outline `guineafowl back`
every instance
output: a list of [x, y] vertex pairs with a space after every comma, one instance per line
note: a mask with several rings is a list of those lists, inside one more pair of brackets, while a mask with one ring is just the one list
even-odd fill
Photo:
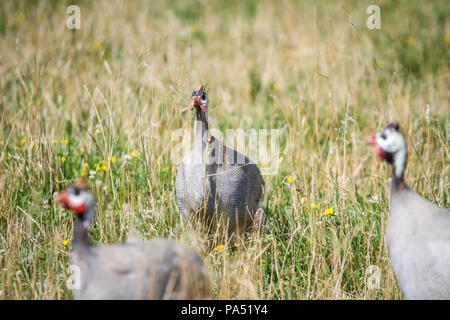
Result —
[[229, 234], [233, 233], [240, 234], [248, 229], [252, 222], [255, 212], [260, 209], [264, 210], [263, 205], [265, 184], [257, 165], [241, 153], [231, 148], [225, 147], [223, 143], [211, 136], [201, 149], [197, 146], [186, 156], [178, 170], [176, 186], [178, 203], [182, 216], [189, 218], [196, 214], [206, 219], [214, 218], [218, 221], [219, 227], [227, 229]]

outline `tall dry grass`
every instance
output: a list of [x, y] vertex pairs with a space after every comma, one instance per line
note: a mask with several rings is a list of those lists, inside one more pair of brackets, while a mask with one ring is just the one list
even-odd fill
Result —
[[[285, 1], [174, 1], [81, 1], [81, 30], [66, 29], [66, 7], [73, 3], [50, 1], [1, 1], [0, 6], [0, 299], [71, 299], [72, 293], [66, 286], [70, 261], [70, 243], [74, 217], [52, 201], [52, 196], [84, 171], [99, 204], [91, 236], [94, 242], [118, 242], [133, 238], [171, 237], [186, 243], [199, 251], [208, 267], [216, 299], [402, 299], [391, 267], [384, 237], [389, 205], [389, 166], [380, 163], [364, 143], [365, 138], [392, 119], [399, 119], [409, 147], [407, 182], [423, 196], [441, 206], [448, 207], [449, 185], [448, 25], [446, 18], [449, 9], [447, 1], [393, 2], [381, 1], [382, 30], [370, 30], [366, 28], [367, 1], [305, 2]], [[280, 141], [280, 167], [275, 175], [266, 176], [267, 226], [262, 237], [249, 237], [246, 250], [211, 250], [207, 241], [181, 222], [176, 204], [174, 185], [177, 167], [171, 160], [179, 140], [172, 138], [179, 128], [193, 131], [193, 114], [187, 110], [191, 91], [200, 83], [209, 83], [210, 123], [216, 129], [236, 128], [283, 129]], [[377, 269], [381, 278], [377, 289], [369, 286]], [[325, 208], [334, 208], [334, 215], [323, 216]]]

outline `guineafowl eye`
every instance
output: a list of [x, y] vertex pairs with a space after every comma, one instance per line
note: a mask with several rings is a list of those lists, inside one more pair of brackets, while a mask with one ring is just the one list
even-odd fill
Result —
[[79, 196], [80, 194], [80, 189], [75, 187], [73, 187], [71, 188], [73, 193], [75, 196]]
[[207, 106], [209, 101], [208, 100], [207, 94], [204, 92], [203, 92], [200, 97], [200, 101], [206, 106]]

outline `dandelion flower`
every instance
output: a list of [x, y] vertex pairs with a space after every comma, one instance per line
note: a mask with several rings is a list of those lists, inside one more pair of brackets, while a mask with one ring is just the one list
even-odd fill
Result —
[[116, 159], [115, 155], [114, 157], [113, 155], [111, 158], [111, 163], [115, 163]]
[[319, 205], [315, 203], [312, 203], [311, 206], [312, 209], [319, 209]]
[[450, 33], [446, 33], [444, 36], [444, 42], [446, 43], [450, 43]]
[[63, 139], [62, 141], [61, 139], [61, 144], [67, 144], [68, 143], [68, 139]]
[[286, 177], [288, 178], [286, 179], [289, 184], [292, 184], [293, 181], [292, 176], [288, 176], [290, 177]]
[[407, 40], [407, 45], [411, 47], [412, 46], [416, 45], [416, 39], [413, 37], [409, 37]]
[[218, 245], [215, 249], [217, 251], [223, 251], [225, 247], [225, 245], [221, 244], [222, 245]]
[[33, 141], [31, 144], [31, 148], [34, 148], [35, 144]]
[[21, 12], [17, 17], [16, 20], [17, 24], [20, 24], [18, 25], [22, 24], [25, 19], [25, 17], [24, 13]]
[[108, 171], [109, 170], [109, 166], [105, 165], [103, 165], [101, 169], [104, 171]]
[[171, 171], [170, 170], [170, 169], [167, 165], [165, 168], [166, 173], [167, 172]]
[[61, 157], [61, 161], [63, 164], [66, 160], [66, 157], [62, 156], [64, 157]]
[[20, 139], [20, 146], [24, 146], [26, 140], [25, 137], [22, 137], [21, 141]]
[[80, 173], [81, 177], [83, 177], [87, 174], [86, 173], [85, 171], [81, 171]]
[[329, 208], [327, 209], [322, 213], [324, 216], [331, 215], [334, 213], [334, 209], [333, 208]]
[[66, 238], [68, 239], [63, 240], [62, 243], [62, 244], [66, 246], [70, 243], [70, 239]]
[[99, 166], [101, 165], [97, 165], [96, 167], [96, 171], [100, 171], [103, 169]]

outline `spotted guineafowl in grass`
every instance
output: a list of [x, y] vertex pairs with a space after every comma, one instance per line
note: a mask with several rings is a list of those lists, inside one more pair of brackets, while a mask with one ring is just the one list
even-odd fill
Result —
[[94, 197], [84, 186], [84, 182], [79, 180], [73, 185], [58, 194], [57, 201], [61, 203], [67, 208], [77, 212], [77, 217], [74, 232], [72, 254], [72, 263], [77, 269], [73, 269], [73, 289], [75, 299], [210, 299], [209, 281], [206, 270], [200, 257], [192, 250], [174, 241], [166, 239], [155, 239], [139, 243], [109, 244], [95, 245], [90, 242], [88, 236], [89, 227], [95, 214], [95, 202]]
[[208, 132], [208, 109], [209, 101], [205, 88], [201, 86], [192, 93], [192, 99], [191, 110], [195, 109], [196, 114], [194, 147], [184, 158], [178, 169], [176, 181], [176, 191], [178, 204], [182, 217], [192, 222], [206, 232], [214, 232], [218, 230], [223, 234], [234, 239], [247, 231], [260, 231], [265, 222], [265, 215], [263, 203], [264, 198], [265, 184], [257, 165], [244, 155], [226, 146]]
[[403, 136], [399, 131], [399, 122], [391, 122], [382, 131], [368, 138], [367, 143], [372, 144], [380, 158], [390, 163], [393, 167], [391, 187], [390, 206], [390, 215], [388, 219], [386, 232], [391, 261], [401, 289], [407, 299], [450, 299], [450, 211], [440, 207], [424, 199], [414, 191], [408, 187], [404, 181], [404, 172], [406, 167], [407, 157], [406, 142]]

